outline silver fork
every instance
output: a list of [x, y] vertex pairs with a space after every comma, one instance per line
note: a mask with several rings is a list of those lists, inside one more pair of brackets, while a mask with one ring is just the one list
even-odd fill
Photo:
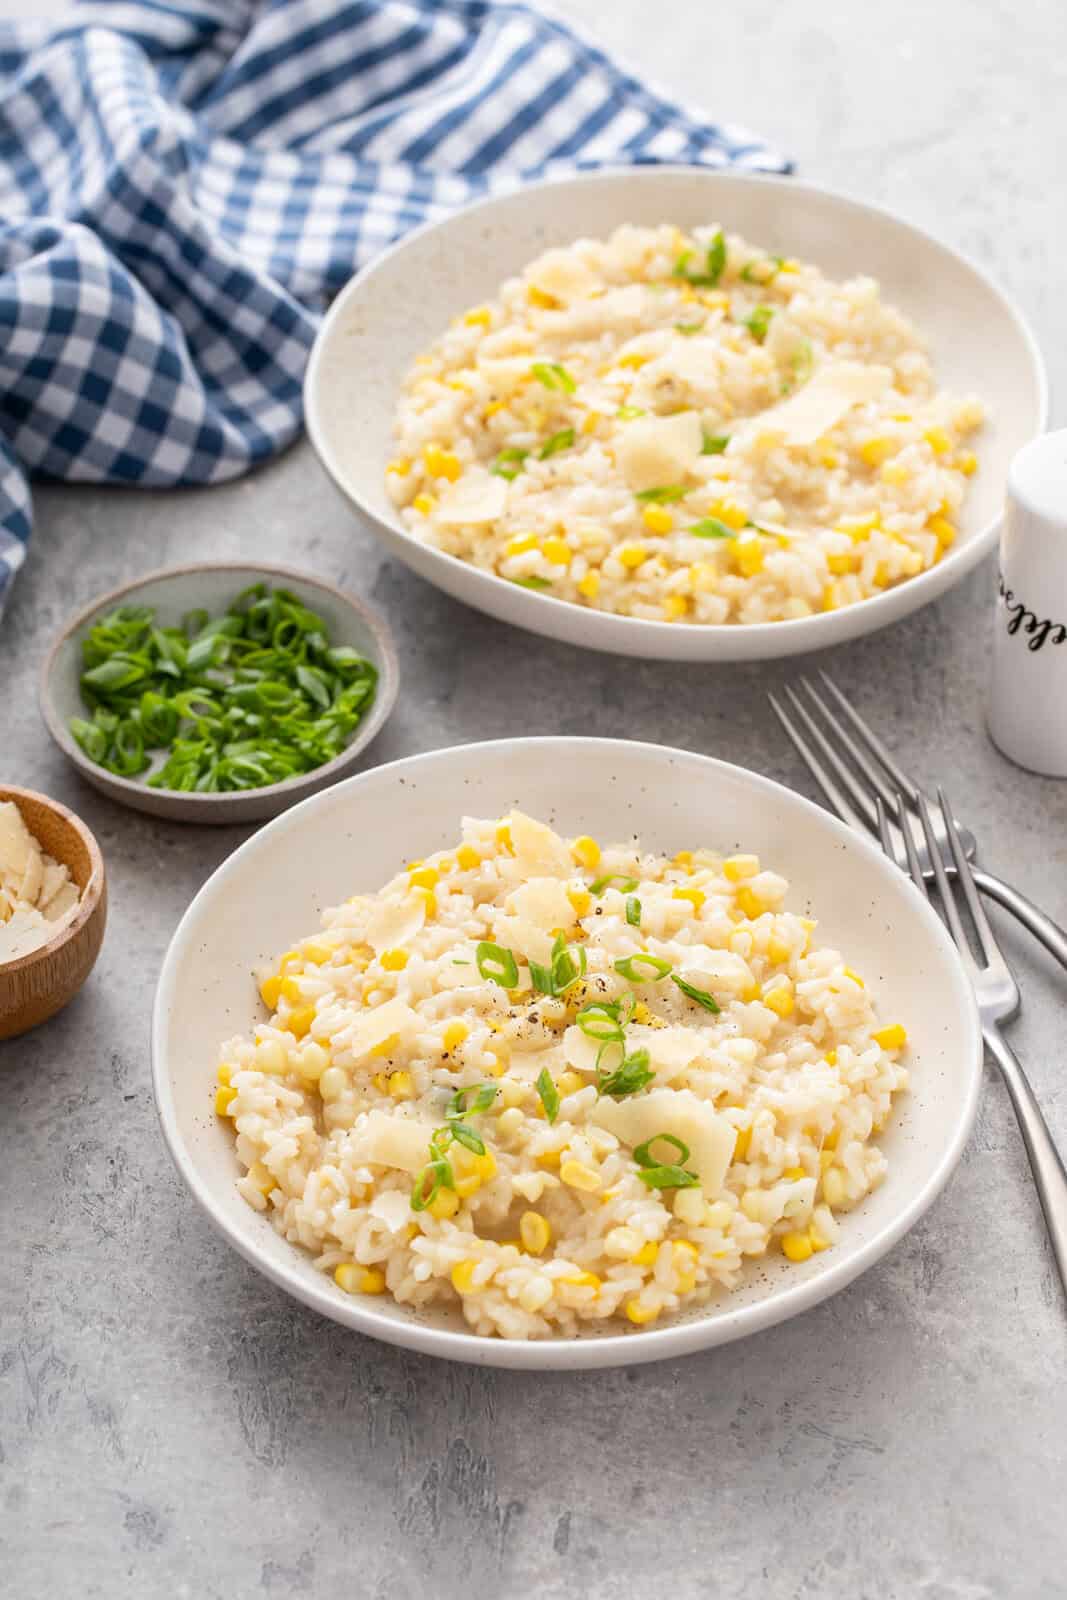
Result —
[[[911, 814], [918, 821], [922, 792], [905, 774], [883, 741], [876, 735], [825, 672], [819, 673], [826, 692], [822, 696], [809, 678], [799, 680], [808, 703], [788, 685], [783, 691], [794, 715], [790, 716], [773, 693], [767, 697], [785, 732], [818, 783], [831, 808], [848, 825], [877, 836], [878, 826], [876, 806], [879, 799], [885, 810], [898, 861], [902, 859], [904, 825]], [[995, 875], [976, 868], [972, 877], [979, 890], [1005, 907], [1039, 940], [1061, 965], [1067, 970], [1067, 932], [1022, 893]], [[934, 878], [936, 859], [952, 876], [955, 872], [944, 823], [935, 816], [931, 840], [913, 841], [924, 878]], [[956, 834], [967, 861], [975, 861], [977, 846], [973, 833], [955, 820]]]
[[[1061, 1281], [1067, 1293], [1067, 1173], [1021, 1064], [1003, 1035], [1000, 1024], [1012, 1020], [1021, 1009], [1020, 991], [989, 924], [951, 809], [939, 787], [940, 830], [935, 823], [925, 796], [918, 794], [916, 808], [941, 907], [941, 911], [975, 991], [986, 1049], [996, 1062], [1011, 1099], [1029, 1159]], [[920, 893], [929, 900], [929, 887], [911, 825], [896, 830], [904, 848], [901, 856], [887, 810], [879, 794], [875, 802], [876, 823], [883, 850], [903, 870], [907, 870]], [[956, 890], [963, 898], [972, 923], [978, 949], [977, 957], [965, 929]], [[942, 857], [941, 836], [946, 840], [956, 875], [951, 882]], [[898, 816], [908, 815], [898, 794]]]

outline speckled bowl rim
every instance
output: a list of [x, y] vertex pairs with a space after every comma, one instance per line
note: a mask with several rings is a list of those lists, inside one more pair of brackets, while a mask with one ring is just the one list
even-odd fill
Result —
[[388, 778], [400, 784], [421, 767], [495, 747], [504, 761], [517, 747], [542, 747], [547, 760], [565, 757], [566, 748], [626, 749], [652, 754], [665, 762], [696, 763], [764, 791], [815, 819], [845, 851], [868, 857], [886, 875], [898, 872], [876, 845], [798, 793], [751, 770], [701, 754], [642, 741], [551, 736], [474, 742], [406, 757], [345, 781], [286, 811], [233, 852], [201, 887], [184, 914], [166, 951], [155, 994], [151, 1027], [152, 1084], [163, 1137], [177, 1170], [214, 1227], [249, 1264], [289, 1295], [342, 1326], [389, 1343], [443, 1359], [516, 1370], [575, 1371], [671, 1359], [738, 1340], [786, 1321], [840, 1292], [893, 1248], [935, 1202], [960, 1160], [976, 1117], [983, 1072], [984, 1049], [976, 999], [951, 939], [929, 902], [913, 891], [911, 913], [948, 958], [956, 983], [945, 995], [946, 1006], [956, 1006], [961, 1058], [971, 1063], [952, 1133], [929, 1177], [876, 1233], [851, 1255], [837, 1262], [832, 1251], [820, 1256], [821, 1271], [803, 1282], [774, 1292], [768, 1298], [721, 1314], [623, 1334], [592, 1335], [586, 1338], [513, 1341], [389, 1318], [356, 1297], [338, 1297], [329, 1281], [308, 1283], [288, 1262], [274, 1261], [257, 1247], [255, 1231], [236, 1225], [213, 1197], [184, 1141], [171, 1091], [167, 1043], [168, 1021], [186, 945], [195, 939], [200, 907], [219, 880], [235, 874], [246, 856], [267, 849], [269, 835], [312, 826], [316, 807], [335, 803], [339, 792]]
[[398, 658], [392, 631], [384, 616], [362, 599], [316, 574], [290, 565], [230, 559], [187, 563], [154, 569], [90, 601], [63, 625], [49, 649], [41, 669], [38, 684], [40, 710], [52, 739], [89, 781], [98, 780], [100, 772], [105, 772], [109, 785], [136, 796], [144, 792], [145, 784], [100, 768], [84, 754], [57, 713], [52, 699], [51, 682], [56, 660], [67, 640], [102, 612], [109, 610], [148, 584], [198, 573], [257, 572], [269, 578], [291, 579], [321, 589], [359, 616], [371, 631], [380, 655], [376, 693], [370, 716], [360, 723], [351, 742], [331, 761], [279, 783], [246, 790], [208, 794], [162, 789], [157, 793], [177, 799], [192, 813], [198, 810], [218, 815], [247, 805], [251, 796], [267, 801], [297, 792], [312, 779], [328, 788], [331, 774], [339, 774], [372, 742], [394, 707], [399, 689]]
[[79, 907], [74, 916], [46, 943], [8, 962], [0, 962], [0, 979], [5, 979], [18, 972], [24, 971], [55, 954], [81, 931], [97, 909], [104, 890], [106, 875], [103, 856], [96, 838], [81, 818], [64, 804], [41, 792], [0, 782], [0, 803], [12, 800], [28, 799], [40, 804], [60, 817], [78, 836], [87, 849], [90, 861], [90, 875], [87, 883], [80, 893]]
[[[304, 380], [305, 421], [309, 439], [323, 469], [341, 496], [373, 529], [432, 553], [433, 564], [454, 575], [467, 591], [463, 601], [499, 618], [500, 613], [481, 601], [502, 585], [511, 590], [510, 581], [417, 540], [396, 514], [386, 519], [367, 501], [337, 461], [320, 422], [319, 369], [352, 300], [369, 277], [391, 267], [395, 258], [415, 240], [462, 217], [476, 225], [483, 214], [520, 193], [573, 189], [614, 177], [648, 185], [665, 176], [690, 176], [699, 181], [767, 186], [827, 199], [848, 210], [898, 226], [919, 244], [945, 253], [973, 274], [996, 300], [1016, 330], [1028, 356], [1037, 403], [1035, 435], [1048, 430], [1049, 380], [1040, 346], [1025, 316], [1009, 295], [974, 258], [892, 208], [871, 203], [832, 186], [752, 171], [739, 172], [690, 164], [665, 164], [654, 166], [607, 165], [590, 171], [504, 186], [488, 196], [421, 225], [379, 253], [341, 288], [322, 322], [310, 354]], [[939, 598], [973, 570], [995, 545], [1001, 520], [997, 514], [971, 536], [956, 543], [937, 565], [891, 588], [839, 610], [773, 622], [742, 624], [685, 624], [709, 645], [707, 651], [677, 652], [666, 647], [680, 624], [592, 611], [566, 600], [527, 589], [519, 599], [523, 615], [512, 624], [558, 639], [564, 636], [539, 620], [577, 611], [592, 617], [594, 631], [601, 614], [626, 627], [627, 636], [644, 642], [641, 658], [708, 662], [774, 659], [844, 643], [897, 621]], [[603, 641], [595, 635], [584, 641], [590, 648], [620, 654], [623, 646], [607, 643], [607, 629]]]

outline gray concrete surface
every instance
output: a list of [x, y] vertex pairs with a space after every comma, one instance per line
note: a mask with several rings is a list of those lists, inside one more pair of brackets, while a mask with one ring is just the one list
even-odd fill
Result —
[[[146, 1038], [155, 974], [181, 910], [243, 834], [152, 824], [83, 788], [45, 737], [33, 700], [45, 642], [73, 606], [151, 564], [224, 552], [294, 558], [371, 595], [397, 626], [405, 681], [397, 713], [373, 752], [378, 761], [468, 738], [563, 730], [656, 739], [724, 756], [808, 790], [763, 701], [786, 668], [694, 670], [617, 662], [531, 639], [459, 607], [387, 561], [339, 507], [303, 446], [255, 478], [221, 490], [157, 495], [53, 488], [38, 493], [38, 532], [0, 636], [0, 772], [61, 798], [88, 818], [109, 860], [114, 910], [100, 965], [83, 995], [55, 1022], [0, 1050], [0, 1592], [14, 1600], [366, 1595], [378, 1600], [631, 1595], [1051, 1600], [1067, 1590], [1063, 1491], [1065, 1314], [1017, 1131], [1000, 1085], [989, 1079], [975, 1136], [944, 1198], [885, 1262], [827, 1305], [746, 1343], [669, 1365], [572, 1377], [469, 1372], [360, 1340], [291, 1303], [224, 1247], [182, 1189], [156, 1129]], [[753, 0], [731, 7], [682, 0], [660, 19], [644, 0], [570, 0], [569, 10], [688, 99], [756, 126], [794, 152], [805, 175], [890, 203], [985, 261], [1032, 317], [1058, 385], [1067, 380], [1063, 147], [1067, 132], [1067, 12], [1058, 4], [907, 0], [863, 9], [845, 0]], [[997, 867], [1067, 921], [1067, 786], [1020, 775], [991, 749], [980, 721], [992, 571], [988, 567], [944, 601], [892, 630], [834, 653], [829, 663], [922, 777], [948, 779]], [[1067, 1143], [1063, 977], [1012, 933], [1027, 1008], [1014, 1036], [1061, 1140]], [[568, 685], [561, 714], [526, 691], [533, 680]]]

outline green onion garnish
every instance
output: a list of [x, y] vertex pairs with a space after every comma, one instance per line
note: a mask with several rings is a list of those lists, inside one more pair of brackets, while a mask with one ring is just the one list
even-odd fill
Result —
[[597, 1086], [600, 1094], [616, 1098], [621, 1098], [638, 1092], [654, 1079], [655, 1075], [650, 1068], [650, 1057], [647, 1049], [639, 1049], [624, 1058], [615, 1070], [600, 1077]]
[[633, 420], [646, 415], [645, 409], [633, 405], [625, 404], [618, 408], [616, 414], [617, 419], [622, 420]]
[[696, 987], [680, 977], [675, 973], [670, 973], [671, 979], [685, 995], [706, 1010], [714, 1014], [719, 1014], [720, 1006], [711, 994]]
[[698, 322], [694, 323], [674, 323], [674, 330], [684, 336], [692, 336], [702, 331], [705, 326], [705, 322]]
[[726, 449], [730, 440], [730, 435], [711, 435], [704, 431], [701, 455], [715, 455], [723, 453]]
[[774, 314], [774, 308], [764, 305], [758, 305], [748, 318], [744, 319], [743, 325], [747, 328], [757, 342], [762, 343], [766, 336], [771, 319]]
[[551, 1124], [555, 1121], [559, 1109], [560, 1099], [555, 1083], [546, 1067], [541, 1072], [536, 1080], [535, 1086], [544, 1109], [547, 1121]]
[[778, 273], [784, 263], [784, 258], [776, 255], [763, 258], [756, 258], [746, 264], [740, 274], [740, 278], [747, 283], [764, 284], [771, 282]]
[[600, 1042], [618, 1042], [623, 1040], [623, 1030], [620, 1020], [618, 1006], [609, 1002], [592, 1002], [581, 1009], [577, 1014], [575, 1020], [581, 1031], [589, 1037]]
[[546, 590], [552, 588], [552, 581], [542, 576], [532, 575], [509, 580], [516, 585], [537, 591]]
[[494, 982], [508, 989], [516, 988], [518, 980], [518, 970], [514, 955], [511, 950], [488, 941], [481, 941], [476, 948], [476, 963], [483, 979]]
[[411, 1209], [420, 1213], [433, 1203], [442, 1187], [454, 1188], [454, 1178], [450, 1163], [442, 1158], [435, 1158], [418, 1172], [414, 1180], [410, 1201]]
[[536, 991], [547, 996], [553, 996], [555, 992], [552, 971], [551, 967], [546, 967], [529, 958], [528, 963], [532, 985]]
[[[498, 1085], [485, 1085], [478, 1090], [470, 1110], [470, 1114], [478, 1114], [490, 1108], [499, 1092]], [[451, 1098], [446, 1109], [446, 1116], [450, 1119], [463, 1116], [467, 1110], [466, 1097], [474, 1091], [468, 1089], [456, 1090]]]
[[602, 895], [608, 886], [614, 883], [619, 885], [620, 891], [625, 894], [629, 893], [638, 887], [638, 879], [618, 874], [609, 874], [595, 880], [590, 886], [590, 893], [595, 897]]
[[679, 1163], [683, 1163], [689, 1159], [690, 1152], [688, 1147], [683, 1141], [672, 1134], [664, 1132], [653, 1136], [647, 1141], [634, 1149], [634, 1158], [641, 1167], [648, 1167], [656, 1165], [656, 1158], [651, 1155], [651, 1145], [659, 1140], [671, 1144], [678, 1153]]
[[[669, 1133], [664, 1132], [654, 1136], [634, 1150], [634, 1158], [641, 1170], [637, 1175], [651, 1188], [679, 1188], [696, 1186], [699, 1182], [698, 1177], [682, 1165], [689, 1159], [689, 1147], [681, 1140]], [[657, 1142], [664, 1142], [673, 1146], [678, 1152], [678, 1164], [658, 1165], [651, 1153], [651, 1146]]]
[[694, 253], [691, 249], [686, 251], [676, 260], [673, 270], [673, 275], [684, 279], [692, 285], [712, 287], [718, 283], [726, 264], [726, 249], [723, 231], [719, 228], [706, 249], [704, 270], [695, 272], [690, 270], [688, 264]]
[[458, 1121], [448, 1123], [448, 1130], [454, 1140], [476, 1155], [484, 1155], [486, 1150], [484, 1142], [478, 1134], [466, 1124]]
[[734, 537], [734, 531], [717, 518], [710, 517], [702, 519], [685, 530], [691, 535], [700, 538], [728, 539]]
[[790, 376], [782, 385], [782, 394], [788, 394], [800, 383], [804, 382], [810, 377], [814, 364], [814, 354], [810, 340], [803, 339], [794, 350], [789, 359]]
[[491, 473], [510, 481], [517, 477], [520, 472], [529, 452], [517, 447], [507, 447], [499, 452], [494, 461], [491, 468]]
[[625, 915], [627, 923], [632, 926], [639, 927], [642, 913], [641, 901], [635, 896], [631, 896], [626, 899]]
[[643, 491], [636, 492], [635, 497], [638, 501], [656, 503], [667, 503], [679, 500], [688, 493], [688, 489], [683, 485], [670, 485], [666, 486], [650, 488]]
[[547, 459], [564, 450], [572, 447], [575, 441], [574, 428], [565, 428], [549, 438], [538, 453], [541, 460]]
[[[646, 952], [639, 952], [632, 956], [616, 960], [614, 964], [615, 970], [631, 981], [638, 983], [656, 981], [668, 975], [671, 971], [671, 963]], [[642, 973], [640, 967], [646, 967], [649, 971]]]
[[532, 365], [531, 370], [534, 377], [548, 389], [574, 394], [577, 386], [575, 381], [561, 364], [538, 362]]
[[553, 943], [550, 966], [546, 967], [532, 960], [528, 964], [533, 984], [537, 991], [548, 996], [561, 996], [583, 976], [587, 969], [587, 953], [583, 946], [567, 946], [561, 933]]

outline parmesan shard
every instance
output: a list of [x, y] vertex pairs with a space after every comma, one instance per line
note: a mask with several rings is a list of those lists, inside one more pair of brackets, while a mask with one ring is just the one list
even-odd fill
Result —
[[[590, 1118], [632, 1149], [664, 1133], [672, 1135], [688, 1147], [689, 1153], [684, 1165], [698, 1176], [705, 1198], [712, 1201], [721, 1193], [736, 1141], [736, 1128], [690, 1091], [663, 1088], [620, 1101], [602, 1097], [593, 1108]], [[659, 1146], [653, 1153], [673, 1165], [677, 1158], [670, 1154], [670, 1147]]]
[[813, 443], [839, 423], [851, 409], [879, 398], [891, 384], [893, 374], [888, 367], [845, 361], [828, 363], [819, 369], [804, 387], [785, 400], [754, 418], [744, 426], [750, 437], [776, 439], [787, 445], [802, 447]]
[[506, 820], [509, 827], [515, 856], [524, 878], [541, 876], [558, 878], [570, 876], [574, 870], [574, 865], [568, 848], [562, 839], [549, 827], [515, 809]]
[[549, 249], [526, 270], [526, 282], [541, 292], [565, 304], [587, 297], [597, 283], [596, 276], [572, 249]]
[[11, 877], [21, 881], [30, 857], [36, 849], [36, 844], [16, 804], [10, 801], [0, 803], [0, 876]]
[[703, 435], [699, 414], [694, 411], [684, 411], [671, 416], [642, 418], [629, 423], [621, 432], [616, 448], [618, 465], [630, 489], [636, 493], [681, 482], [690, 474], [700, 458], [703, 444]]
[[32, 906], [37, 904], [43, 884], [44, 869], [41, 853], [34, 840], [31, 847], [17, 895], [25, 903]]
[[411, 1212], [410, 1197], [408, 1193], [393, 1189], [378, 1194], [373, 1198], [368, 1208], [369, 1215], [382, 1223], [391, 1233], [398, 1233], [412, 1221]]
[[348, 1147], [355, 1162], [387, 1166], [416, 1175], [429, 1160], [429, 1143], [433, 1130], [430, 1125], [378, 1110], [372, 1110], [365, 1113], [352, 1130]]
[[377, 904], [368, 921], [365, 936], [367, 941], [378, 956], [385, 950], [404, 946], [420, 931], [425, 922], [425, 902], [421, 896], [408, 895], [399, 901], [392, 899]]
[[45, 919], [50, 923], [54, 923], [68, 916], [80, 903], [80, 893], [77, 886], [68, 879], [42, 908]]
[[516, 915], [532, 923], [546, 933], [572, 926], [575, 921], [575, 912], [559, 877], [536, 877], [530, 879], [518, 888], [511, 897]]
[[503, 514], [507, 503], [508, 486], [506, 480], [478, 468], [470, 468], [441, 497], [438, 504], [438, 515], [442, 521], [459, 525], [473, 525], [493, 522]]
[[396, 1034], [402, 1041], [410, 1038], [424, 1026], [421, 1017], [402, 999], [396, 997], [373, 1009], [361, 1012], [354, 1023], [347, 1041], [348, 1047], [357, 1058], [368, 1053]]
[[[681, 1026], [656, 1027], [632, 1024], [626, 1029], [626, 1053], [641, 1049], [648, 1050], [651, 1067], [660, 1083], [669, 1083], [681, 1075], [702, 1053], [701, 1037], [692, 1029]], [[592, 1073], [596, 1070], [600, 1043], [587, 1036], [577, 1025], [566, 1028], [563, 1038], [564, 1051], [568, 1065], [578, 1071]], [[609, 1069], [618, 1064], [621, 1052], [616, 1052], [613, 1059], [605, 1058], [601, 1064]]]

